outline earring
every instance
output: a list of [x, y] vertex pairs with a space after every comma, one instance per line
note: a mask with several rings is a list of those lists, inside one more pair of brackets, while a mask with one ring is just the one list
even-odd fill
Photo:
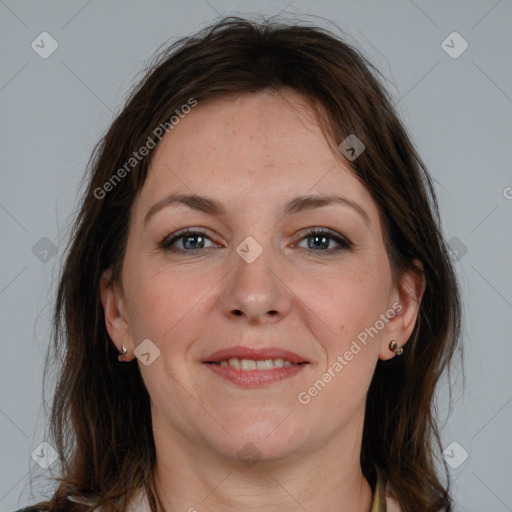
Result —
[[123, 344], [121, 354], [119, 355], [118, 356], [118, 361], [121, 362], [120, 358], [121, 356], [122, 355], [126, 354], [127, 352], [127, 350], [125, 346]]
[[396, 341], [394, 340], [392, 340], [389, 345], [390, 350], [395, 351], [396, 355], [399, 356], [403, 354], [403, 348], [397, 345]]

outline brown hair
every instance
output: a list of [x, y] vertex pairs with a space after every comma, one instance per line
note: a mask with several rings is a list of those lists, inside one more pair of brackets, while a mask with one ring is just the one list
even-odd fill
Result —
[[289, 87], [310, 102], [333, 149], [343, 159], [337, 145], [350, 134], [356, 134], [367, 148], [350, 166], [379, 206], [387, 250], [396, 284], [406, 270], [421, 272], [412, 262], [416, 258], [423, 263], [426, 286], [414, 331], [402, 357], [388, 362], [378, 361], [367, 399], [361, 456], [362, 473], [371, 481], [375, 481], [374, 464], [379, 466], [391, 483], [391, 492], [404, 511], [413, 512], [453, 510], [448, 485], [439, 480], [435, 467], [440, 442], [434, 403], [434, 389], [443, 371], [448, 367], [459, 342], [461, 310], [457, 281], [440, 228], [438, 207], [431, 178], [396, 114], [377, 70], [357, 51], [329, 31], [317, 27], [229, 17], [190, 37], [181, 39], [160, 52], [93, 153], [87, 187], [73, 229], [59, 283], [54, 319], [53, 356], [59, 363], [58, 378], [51, 411], [50, 438], [60, 457], [60, 482], [50, 501], [36, 505], [41, 510], [84, 510], [83, 506], [65, 499], [71, 494], [95, 496], [105, 512], [124, 511], [130, 498], [142, 487], [146, 490], [153, 511], [160, 509], [153, 479], [155, 456], [149, 398], [137, 364], [118, 364], [116, 350], [106, 330], [100, 298], [100, 277], [107, 268], [114, 268], [113, 279], [119, 281], [126, 243], [131, 207], [147, 176], [153, 149], [105, 193], [99, 193], [138, 148], [155, 138], [155, 129], [169, 121], [175, 110], [190, 102], [268, 90], [280, 92]]

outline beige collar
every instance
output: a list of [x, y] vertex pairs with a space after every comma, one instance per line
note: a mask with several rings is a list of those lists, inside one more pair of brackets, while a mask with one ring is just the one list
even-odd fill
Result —
[[[145, 489], [142, 486], [135, 494], [130, 501], [127, 508], [127, 512], [151, 512], [151, 510]], [[90, 506], [93, 506], [95, 502], [93, 499], [81, 496], [70, 495], [66, 498], [70, 501], [83, 504]], [[99, 507], [98, 512], [101, 512], [101, 507]]]
[[137, 493], [133, 497], [128, 506], [128, 512], [151, 512], [151, 510], [145, 489], [142, 486]]

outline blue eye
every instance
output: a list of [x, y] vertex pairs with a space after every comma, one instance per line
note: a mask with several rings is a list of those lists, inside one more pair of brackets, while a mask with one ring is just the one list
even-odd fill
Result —
[[[293, 245], [314, 253], [330, 254], [342, 250], [351, 249], [354, 244], [344, 237], [324, 228], [319, 228], [303, 233], [299, 243]], [[186, 252], [193, 253], [216, 246], [204, 231], [186, 228], [166, 237], [160, 242], [159, 247], [162, 249], [173, 252]], [[306, 247], [299, 245], [305, 241], [308, 243]], [[333, 242], [338, 245], [333, 247]], [[204, 245], [209, 242], [211, 245]]]
[[[171, 250], [189, 252], [200, 250], [205, 248], [205, 241], [207, 240], [211, 242], [210, 238], [206, 236], [204, 232], [195, 230], [185, 229], [172, 235], [172, 238], [167, 237], [160, 243], [160, 247], [164, 249]], [[178, 248], [174, 245], [178, 243]], [[211, 246], [214, 246], [213, 242]]]
[[[350, 249], [353, 244], [345, 238], [330, 231], [325, 229], [314, 229], [305, 234], [297, 246], [301, 247], [299, 244], [303, 241], [307, 241], [307, 245], [306, 249], [316, 252], [329, 253], [345, 249]], [[335, 242], [338, 246], [332, 247], [330, 243]]]

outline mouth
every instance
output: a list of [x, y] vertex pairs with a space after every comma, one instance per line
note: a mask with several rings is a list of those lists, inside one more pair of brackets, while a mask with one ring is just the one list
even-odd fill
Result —
[[308, 362], [292, 363], [291, 361], [281, 358], [256, 360], [254, 359], [247, 359], [231, 358], [222, 360], [219, 362], [207, 362], [204, 364], [213, 364], [224, 368], [229, 367], [239, 370], [246, 371], [251, 371], [255, 370], [264, 371], [271, 370], [277, 368], [286, 368], [294, 366], [294, 364], [309, 364]]
[[302, 372], [310, 363], [302, 357], [292, 352], [275, 348], [267, 349], [250, 349], [246, 347], [233, 347], [216, 352], [208, 357], [203, 364], [216, 375], [238, 386], [245, 387], [257, 387], [272, 384], [295, 376]]

